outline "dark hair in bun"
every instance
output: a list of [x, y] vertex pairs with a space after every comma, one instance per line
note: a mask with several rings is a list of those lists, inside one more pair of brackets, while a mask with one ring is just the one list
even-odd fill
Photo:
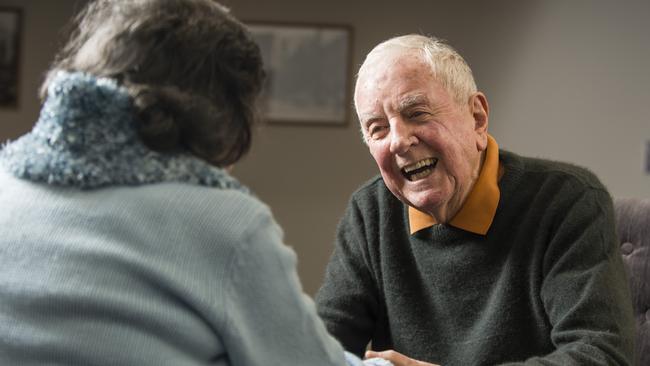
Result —
[[[83, 71], [97, 76], [114, 78], [124, 86], [133, 97], [140, 121], [139, 132], [144, 143], [158, 152], [187, 151], [217, 166], [227, 166], [239, 160], [250, 148], [253, 126], [257, 118], [256, 101], [264, 79], [260, 50], [243, 25], [230, 15], [228, 9], [211, 0], [97, 0], [88, 4], [73, 21], [71, 34], [67, 43], [56, 57], [48, 75], [52, 75], [56, 70]], [[41, 88], [41, 96], [49, 84], [49, 76]]]

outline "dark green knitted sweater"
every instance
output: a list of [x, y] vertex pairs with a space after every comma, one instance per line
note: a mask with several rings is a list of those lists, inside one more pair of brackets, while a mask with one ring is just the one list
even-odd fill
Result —
[[316, 298], [319, 311], [329, 330], [349, 350], [361, 356], [369, 340], [374, 350], [393, 349], [415, 359], [447, 366], [497, 365], [511, 362], [528, 365], [631, 365], [634, 328], [629, 290], [616, 238], [611, 198], [600, 182], [588, 171], [571, 165], [521, 157], [503, 150], [499, 155], [506, 171], [500, 182], [501, 197], [494, 221], [485, 237], [445, 225], [436, 225], [410, 236], [406, 207], [390, 193], [379, 176], [355, 192], [339, 226], [336, 246], [328, 267], [324, 284]]

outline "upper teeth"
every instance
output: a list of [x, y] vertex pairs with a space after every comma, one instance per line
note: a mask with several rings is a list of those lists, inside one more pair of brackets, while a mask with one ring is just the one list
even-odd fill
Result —
[[409, 165], [403, 168], [404, 172], [408, 173], [415, 170], [427, 165], [432, 165], [436, 159], [432, 158], [427, 158], [411, 165]]

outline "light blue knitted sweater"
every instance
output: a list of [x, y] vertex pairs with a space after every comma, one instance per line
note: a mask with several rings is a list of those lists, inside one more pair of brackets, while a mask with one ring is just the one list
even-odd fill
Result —
[[284, 245], [281, 231], [268, 208], [225, 172], [188, 156], [165, 156], [147, 150], [135, 136], [130, 100], [124, 91], [111, 81], [80, 74], [61, 73], [52, 85], [38, 123], [31, 133], [8, 145], [0, 152], [0, 365], [290, 365], [362, 365], [360, 360], [344, 352], [339, 344], [327, 333], [309, 298], [303, 294], [295, 269], [296, 255]]

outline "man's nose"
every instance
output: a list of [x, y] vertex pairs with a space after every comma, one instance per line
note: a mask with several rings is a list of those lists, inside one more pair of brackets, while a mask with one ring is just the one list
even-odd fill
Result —
[[390, 149], [391, 153], [399, 155], [404, 154], [413, 146], [417, 144], [418, 140], [414, 133], [413, 128], [407, 124], [403, 123], [402, 121], [398, 120], [393, 123], [390, 132]]

